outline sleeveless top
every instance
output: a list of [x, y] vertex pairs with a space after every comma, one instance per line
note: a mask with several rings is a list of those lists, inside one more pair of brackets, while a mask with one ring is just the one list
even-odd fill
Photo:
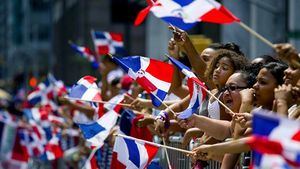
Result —
[[[213, 118], [211, 119], [216, 119], [220, 120], [220, 106], [217, 100], [213, 101], [212, 103], [210, 102], [211, 98], [210, 99], [208, 102], [207, 110], [208, 112], [208, 117]], [[221, 97], [222, 93], [219, 93], [218, 97], [217, 98], [219, 99]]]

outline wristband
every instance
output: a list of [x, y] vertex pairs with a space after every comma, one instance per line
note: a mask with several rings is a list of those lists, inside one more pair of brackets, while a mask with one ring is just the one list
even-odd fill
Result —
[[164, 123], [164, 128], [167, 129], [170, 127], [170, 122], [169, 117], [167, 113], [168, 112], [162, 111], [156, 116], [155, 120], [156, 119], [157, 120], [158, 119], [162, 120]]

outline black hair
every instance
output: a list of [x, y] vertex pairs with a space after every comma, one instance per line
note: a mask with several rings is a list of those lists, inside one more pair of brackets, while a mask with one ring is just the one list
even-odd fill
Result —
[[263, 68], [266, 68], [273, 76], [276, 80], [277, 84], [280, 85], [284, 83], [283, 76], [284, 78], [284, 69], [285, 71], [288, 67], [287, 65], [279, 62], [271, 62], [263, 66]]
[[223, 44], [221, 43], [213, 43], [211, 44], [206, 48], [210, 48], [215, 50], [220, 49], [224, 48], [223, 47]]
[[243, 79], [245, 79], [248, 88], [252, 88], [253, 86], [256, 82], [256, 77], [258, 74], [260, 69], [262, 68], [263, 64], [259, 63], [260, 64], [255, 64], [247, 65], [244, 70], [240, 70], [235, 73], [239, 73], [241, 74]]
[[238, 54], [239, 55], [245, 56], [243, 52], [240, 50], [240, 46], [236, 44], [233, 42], [230, 42], [226, 43], [222, 45], [222, 49], [226, 49], [234, 52]]
[[263, 63], [266, 64], [272, 62], [280, 62], [280, 60], [275, 57], [274, 57], [270, 55], [262, 55], [256, 58], [262, 58], [263, 59]]
[[212, 62], [211, 63], [205, 73], [205, 76], [210, 79], [211, 79], [215, 68], [219, 61], [221, 59], [225, 57], [229, 59], [233, 66], [234, 71], [243, 70], [246, 66], [248, 63], [248, 61], [246, 57], [242, 55], [240, 55], [235, 52], [230, 51], [226, 49], [220, 49], [218, 52], [217, 57], [213, 58]]

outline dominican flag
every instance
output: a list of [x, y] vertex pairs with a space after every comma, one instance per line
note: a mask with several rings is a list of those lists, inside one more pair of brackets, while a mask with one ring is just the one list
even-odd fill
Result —
[[130, 57], [117, 58], [113, 56], [113, 60], [121, 66], [123, 70], [127, 72], [130, 77], [137, 81], [137, 83], [143, 87], [150, 95], [152, 100], [153, 105], [159, 107], [162, 103], [166, 96], [170, 88], [172, 80], [173, 73], [173, 69], [172, 65], [156, 60], [144, 57], [138, 56], [128, 56]]
[[147, 166], [155, 156], [159, 148], [155, 146], [149, 144], [136, 141], [120, 137], [116, 137], [113, 152], [111, 167], [111, 169], [124, 169], [128, 168], [133, 169], [143, 169], [147, 167]]
[[123, 41], [123, 35], [119, 33], [109, 32], [91, 31], [93, 32], [91, 32], [96, 51], [98, 55], [104, 55], [108, 54], [117, 55], [124, 55], [125, 53], [125, 51]]
[[63, 151], [60, 145], [60, 140], [59, 136], [56, 135], [58, 134], [53, 134], [52, 138], [49, 141], [46, 145], [45, 148], [45, 154], [47, 158], [47, 160], [54, 160], [62, 157], [63, 155]]
[[28, 94], [27, 99], [29, 103], [33, 106], [37, 105], [38, 104], [42, 104], [44, 105], [54, 99], [54, 87], [52, 83], [50, 82], [48, 78], [46, 78], [43, 82], [39, 83], [39, 84], [33, 91]]
[[109, 134], [110, 130], [114, 127], [116, 123], [118, 118], [118, 114], [113, 110], [106, 112], [102, 117], [97, 120], [97, 121], [90, 124], [77, 123], [84, 137], [87, 141], [91, 143], [92, 147], [93, 146], [101, 147], [104, 143], [105, 140]]
[[151, 4], [139, 13], [134, 24], [138, 25], [143, 22], [150, 10], [156, 17], [160, 18], [166, 22], [184, 30], [190, 29], [192, 27], [198, 22], [208, 22], [222, 24], [236, 22], [240, 20], [223, 6], [215, 0], [159, 0], [152, 4]]
[[191, 70], [191, 69], [186, 66], [172, 57], [168, 57], [171, 62], [176, 66], [177, 66], [180, 71], [189, 78], [187, 82], [190, 94], [190, 102], [188, 107], [185, 111], [181, 112], [178, 118], [183, 119], [189, 118], [192, 114], [196, 112], [199, 107], [201, 107], [201, 106], [204, 101], [206, 97], [206, 91], [205, 92], [204, 88], [206, 89], [206, 87], [204, 83], [199, 80]]
[[100, 92], [100, 90], [95, 82], [97, 80], [95, 77], [89, 76], [85, 76], [79, 80], [76, 85], [73, 86], [68, 96], [69, 99], [79, 100], [86, 101], [97, 102], [101, 102], [102, 100]]
[[253, 151], [253, 168], [300, 168], [300, 125], [299, 121], [295, 121], [280, 117], [270, 113], [265, 110], [259, 110], [254, 112], [253, 121], [253, 135], [251, 139], [248, 143]]
[[82, 46], [79, 46], [73, 43], [70, 43], [71, 48], [73, 49], [83, 57], [89, 61], [94, 69], [96, 69], [100, 66], [99, 65], [97, 61], [97, 59], [90, 48]]
[[[26, 145], [22, 145], [21, 143], [21, 139], [19, 135], [17, 134], [16, 134], [12, 150], [10, 156], [11, 158], [10, 159], [23, 163], [27, 163], [30, 157], [29, 156], [29, 155]], [[17, 131], [21, 129], [19, 128], [18, 128]]]
[[22, 146], [24, 146], [27, 150], [28, 155], [31, 157], [37, 157], [41, 156], [44, 152], [45, 150], [44, 145], [45, 147], [46, 140], [45, 136], [39, 131], [41, 130], [35, 130], [34, 128], [30, 129], [27, 129], [23, 128], [25, 129], [20, 129], [18, 130], [18, 134], [20, 138], [20, 142]]

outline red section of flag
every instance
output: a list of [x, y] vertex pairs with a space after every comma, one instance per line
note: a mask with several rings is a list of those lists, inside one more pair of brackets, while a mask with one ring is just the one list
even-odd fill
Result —
[[123, 42], [123, 35], [119, 33], [115, 33], [111, 32], [110, 33], [112, 40], [120, 42]]
[[162, 62], [158, 60], [150, 59], [150, 61], [149, 65], [145, 71], [147, 72], [156, 78], [166, 82], [170, 83], [172, 82], [173, 72], [174, 69], [172, 65], [167, 63]]
[[109, 52], [109, 47], [107, 46], [97, 46], [98, 48], [98, 53], [102, 55], [108, 54]]
[[201, 21], [215, 23], [222, 24], [236, 22], [237, 22], [241, 21], [228, 10], [223, 6], [222, 6], [218, 9], [213, 9], [207, 13], [200, 17]]
[[155, 156], [157, 152], [159, 149], [158, 147], [151, 145], [147, 143], [144, 144], [144, 145], [147, 151], [148, 155], [148, 161], [146, 166], [150, 163]]
[[126, 169], [126, 166], [119, 162], [117, 158], [118, 156], [119, 155], [115, 152], [113, 152], [112, 157], [111, 165], [111, 169]]

